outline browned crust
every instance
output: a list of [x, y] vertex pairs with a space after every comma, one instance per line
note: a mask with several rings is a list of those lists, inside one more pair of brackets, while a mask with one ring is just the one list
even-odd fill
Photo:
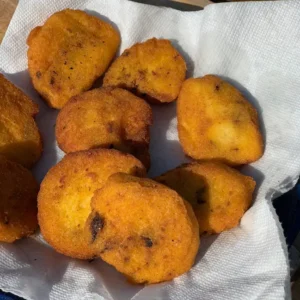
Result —
[[122, 89], [103, 88], [92, 90], [81, 94], [71, 99], [58, 114], [56, 125], [56, 136], [59, 147], [66, 153], [96, 148], [112, 148], [132, 154], [142, 161], [146, 168], [150, 167], [149, 145], [150, 139], [149, 127], [152, 123], [152, 112], [151, 108], [145, 101]]
[[27, 54], [28, 58], [28, 68], [34, 87], [51, 107], [59, 109], [73, 96], [89, 89], [97, 78], [101, 76], [105, 71], [114, 57], [117, 50], [120, 44], [120, 36], [117, 30], [113, 26], [94, 16], [92, 16], [83, 11], [77, 10], [66, 9], [55, 13], [48, 18], [44, 24], [33, 29], [26, 40], [29, 47]]
[[199, 224], [199, 228], [200, 234], [215, 234], [238, 226], [240, 220], [246, 211], [250, 206], [252, 202], [252, 197], [256, 184], [252, 177], [246, 176], [242, 174], [238, 171], [220, 162], [205, 161], [200, 163], [196, 162], [182, 165], [155, 178], [155, 180], [175, 190], [186, 200], [192, 205]]
[[126, 172], [141, 176], [145, 176], [146, 172], [141, 162], [129, 154], [125, 154], [116, 150], [100, 149], [92, 149], [94, 150], [81, 151], [68, 154], [56, 165], [50, 169], [41, 184], [41, 188], [38, 197], [38, 218], [42, 234], [46, 241], [57, 251], [65, 255], [76, 258], [85, 259], [90, 259], [94, 257], [96, 251], [83, 230], [87, 218], [90, 212], [90, 202], [95, 190], [101, 188], [109, 176], [115, 172]]
[[38, 113], [38, 105], [35, 103], [19, 89], [10, 82], [0, 73], [0, 126], [2, 129], [0, 133], [0, 153], [9, 159], [19, 163], [26, 167], [30, 168], [40, 157], [42, 152], [42, 141], [40, 133], [36, 123], [33, 117]]
[[26, 237], [34, 233], [38, 226], [37, 217], [37, 195], [39, 186], [30, 171], [16, 163], [8, 160], [4, 157], [0, 155], [0, 197], [1, 201], [0, 206], [0, 240], [3, 242], [12, 242], [23, 237]]
[[130, 48], [125, 50], [120, 57], [115, 60], [107, 72], [104, 78], [103, 85], [108, 86], [124, 88], [128, 89], [139, 95], [143, 96], [147, 101], [158, 103], [167, 103], [176, 100], [185, 77], [186, 73], [186, 65], [184, 60], [180, 53], [174, 48], [169, 40], [152, 38], [142, 43], [137, 43]]
[[[191, 78], [186, 80], [183, 84], [177, 103], [177, 107], [178, 129], [179, 139], [185, 153], [190, 157], [197, 160], [206, 160], [211, 159], [223, 162], [230, 165], [238, 165], [250, 163], [259, 159], [263, 154], [263, 139], [259, 127], [259, 121], [257, 111], [243, 96], [236, 88], [214, 75], [207, 75], [201, 78]], [[213, 137], [211, 130], [217, 126], [221, 131], [224, 123], [229, 129], [234, 128], [234, 132], [235, 136], [231, 138], [232, 131], [225, 131], [217, 135], [217, 131], [215, 128]], [[227, 144], [223, 144], [227, 139], [232, 140]]]

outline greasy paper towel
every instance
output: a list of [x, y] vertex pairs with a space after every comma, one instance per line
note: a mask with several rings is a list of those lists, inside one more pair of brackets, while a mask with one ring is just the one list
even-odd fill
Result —
[[[32, 88], [27, 71], [26, 38], [33, 27], [40, 25], [54, 12], [67, 7], [85, 9], [88, 13], [110, 20], [119, 28], [122, 38], [121, 51], [132, 44], [152, 37], [167, 38], [185, 55], [190, 75], [201, 76], [208, 73], [219, 74], [241, 89], [245, 95], [258, 109], [261, 119], [261, 127], [265, 137], [266, 147], [264, 157], [242, 171], [254, 176], [257, 181], [258, 190], [254, 206], [245, 214], [239, 227], [220, 235], [202, 239], [202, 245], [194, 267], [190, 272], [170, 282], [145, 287], [129, 285], [113, 268], [98, 260], [88, 262], [71, 259], [57, 253], [44, 243], [40, 236], [20, 241], [12, 245], [1, 245], [0, 256], [0, 288], [30, 299], [113, 299], [120, 300], [161, 299], [246, 300], [259, 299], [289, 299], [289, 272], [286, 246], [281, 228], [271, 203], [271, 199], [292, 187], [300, 172], [300, 7], [299, 1], [246, 3], [209, 5], [203, 12], [184, 12], [138, 4], [124, 0], [86, 0], [49, 1], [21, 0], [16, 11], [0, 49], [0, 71], [40, 104], [39, 124], [44, 140], [44, 155], [34, 170], [38, 178], [42, 179], [49, 167], [61, 159], [63, 154], [56, 146], [54, 132], [56, 112], [45, 105]], [[154, 108], [154, 124], [151, 135], [152, 175], [156, 175], [179, 164], [186, 160], [179, 144], [176, 129], [175, 104]]]

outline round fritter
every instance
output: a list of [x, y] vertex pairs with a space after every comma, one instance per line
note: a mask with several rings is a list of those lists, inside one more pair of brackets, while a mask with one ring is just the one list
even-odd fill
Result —
[[185, 164], [158, 177], [155, 180], [162, 183], [178, 192], [183, 198], [191, 203], [198, 221], [200, 234], [210, 234], [219, 233], [225, 230], [231, 229], [239, 224], [240, 220], [246, 211], [250, 206], [252, 202], [252, 196], [255, 186], [255, 182], [251, 177], [243, 175], [237, 170], [220, 163], [210, 162], [197, 163]]
[[95, 80], [103, 74], [109, 65], [115, 55], [120, 43], [120, 37], [118, 32], [111, 25], [96, 17], [89, 15], [83, 11], [77, 10], [65, 9], [54, 14], [48, 18], [43, 26], [38, 26], [32, 30], [27, 40], [28, 48], [28, 68], [34, 87], [43, 97], [51, 107], [60, 109], [71, 97], [89, 89]]
[[59, 147], [66, 153], [95, 148], [112, 148], [132, 154], [142, 161], [147, 168], [150, 166], [149, 145], [150, 137], [149, 130], [149, 126], [152, 122], [152, 113], [151, 108], [145, 101], [122, 89], [101, 88], [92, 90], [81, 94], [72, 98], [59, 113], [56, 124], [56, 136]]
[[150, 179], [136, 177], [119, 173], [111, 176], [102, 189], [96, 191], [92, 200], [92, 212], [86, 224], [86, 230], [90, 236], [90, 240], [96, 246], [98, 253], [104, 261], [114, 266], [117, 270], [126, 275], [132, 283], [153, 283], [170, 280], [188, 271], [192, 266], [199, 247], [199, 231], [197, 221], [190, 205], [185, 201], [173, 190]]
[[176, 100], [185, 77], [186, 73], [186, 65], [184, 60], [180, 54], [172, 45], [169, 40], [152, 38], [142, 43], [137, 43], [130, 48], [124, 51], [122, 55], [115, 60], [107, 72], [104, 78], [104, 86], [120, 87], [134, 90], [139, 94], [146, 94], [146, 98], [152, 102], [158, 103], [171, 102]]
[[37, 215], [37, 196], [39, 187], [31, 172], [19, 164], [8, 160], [3, 156], [0, 155], [0, 241], [5, 242], [13, 242], [18, 239], [28, 236], [34, 232], [38, 228]]
[[208, 75], [201, 78], [193, 79], [189, 79], [185, 81], [180, 92], [177, 105], [178, 125], [178, 130], [180, 142], [186, 154], [195, 159], [216, 159], [232, 165], [246, 164], [257, 160], [263, 155], [263, 140], [260, 132], [257, 112], [253, 106], [248, 102], [236, 88], [216, 76]]
[[0, 154], [11, 160], [21, 164], [25, 167], [29, 168], [40, 158], [42, 151], [42, 143], [40, 133], [33, 117], [38, 113], [38, 106], [19, 89], [10, 82], [2, 75], [0, 73]]
[[84, 225], [91, 211], [90, 202], [95, 190], [101, 188], [109, 176], [117, 172], [123, 172], [143, 176], [145, 175], [145, 169], [139, 160], [129, 154], [124, 154], [116, 150], [98, 149], [69, 153], [63, 159], [48, 172], [41, 184], [41, 188], [38, 197], [38, 217], [42, 235], [48, 243], [60, 253], [76, 258], [87, 259], [93, 258], [95, 254], [93, 247], [84, 231]]

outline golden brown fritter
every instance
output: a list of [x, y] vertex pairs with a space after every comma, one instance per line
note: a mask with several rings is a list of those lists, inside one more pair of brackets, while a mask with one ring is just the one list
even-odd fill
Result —
[[101, 190], [96, 191], [92, 200], [92, 206], [93, 210], [86, 224], [86, 230], [90, 236], [90, 240], [96, 247], [102, 259], [113, 266], [119, 271], [127, 276], [132, 283], [155, 283], [170, 280], [188, 271], [192, 266], [199, 247], [199, 231], [197, 221], [190, 205], [185, 201], [173, 190], [150, 179], [136, 177], [119, 173], [111, 176]]
[[152, 113], [151, 108], [145, 101], [122, 89], [101, 88], [92, 90], [81, 94], [72, 98], [59, 113], [56, 124], [56, 136], [59, 147], [66, 153], [95, 148], [112, 148], [132, 154], [142, 161], [148, 169], [150, 165], [149, 146], [150, 138], [149, 127], [152, 123]]
[[32, 101], [29, 97], [13, 84], [8, 80], [4, 77], [4, 75], [0, 73], [0, 101], [5, 104], [5, 106], [12, 104], [16, 107], [17, 107], [22, 111], [27, 114], [33, 117], [37, 115], [39, 111], [38, 105]]
[[185, 199], [191, 203], [198, 220], [200, 234], [210, 234], [219, 233], [225, 230], [231, 229], [239, 224], [240, 220], [246, 211], [250, 206], [252, 202], [252, 196], [255, 186], [255, 181], [250, 177], [243, 175], [236, 170], [220, 163], [210, 162], [197, 163], [185, 164], [158, 177], [155, 180], [175, 190]]
[[90, 202], [95, 190], [101, 188], [108, 177], [116, 172], [123, 172], [143, 176], [145, 175], [145, 170], [141, 162], [129, 154], [124, 154], [116, 150], [98, 149], [69, 153], [63, 159], [48, 172], [41, 184], [41, 188], [38, 197], [38, 218], [42, 235], [49, 244], [59, 252], [71, 257], [85, 259], [91, 259], [95, 254], [93, 247], [84, 231], [84, 225], [91, 211]]
[[19, 164], [8, 160], [3, 156], [0, 155], [0, 241], [12, 243], [16, 240], [34, 233], [38, 226], [37, 219], [37, 195], [39, 187], [31, 172]]
[[130, 48], [124, 51], [122, 55], [114, 61], [104, 77], [104, 86], [119, 87], [136, 91], [139, 94], [146, 94], [146, 98], [152, 102], [160, 103], [175, 101], [178, 95], [186, 74], [186, 65], [184, 60], [177, 50], [173, 47], [169, 40], [152, 38], [142, 43], [135, 44]]
[[34, 87], [43, 97], [51, 107], [59, 109], [73, 96], [89, 89], [95, 80], [103, 74], [114, 57], [119, 46], [120, 42], [120, 37], [118, 32], [109, 24], [104, 21], [79, 10], [66, 9], [56, 13], [49, 17], [43, 26], [38, 26], [32, 30], [27, 40], [28, 48], [28, 68]]
[[38, 106], [19, 89], [10, 82], [0, 73], [0, 153], [11, 160], [19, 163], [26, 167], [30, 167], [40, 158], [42, 150], [42, 143], [40, 133], [33, 117], [38, 113]]
[[259, 130], [259, 124], [257, 112], [253, 106], [248, 102], [236, 88], [216, 76], [208, 75], [201, 78], [186, 80], [183, 85], [179, 96], [177, 105], [178, 125], [178, 130], [180, 142], [186, 154], [191, 157], [198, 160], [205, 159], [212, 159], [219, 160], [232, 165], [246, 164], [257, 160], [263, 155], [263, 142], [261, 134]]

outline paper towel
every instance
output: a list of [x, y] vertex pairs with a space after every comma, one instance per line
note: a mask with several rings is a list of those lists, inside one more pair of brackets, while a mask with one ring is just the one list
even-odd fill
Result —
[[[67, 0], [63, 1], [45, 0], [21, 0], [19, 4], [0, 48], [0, 70], [13, 82], [21, 88], [40, 105], [40, 113], [37, 120], [44, 139], [44, 154], [34, 171], [40, 181], [50, 167], [62, 158], [63, 154], [57, 147], [54, 134], [56, 112], [48, 108], [33, 89], [27, 72], [26, 37], [32, 28], [43, 23], [52, 13], [67, 7], [83, 9], [89, 13], [103, 18], [115, 24], [121, 32], [122, 40], [121, 51], [135, 43], [152, 37], [169, 38], [185, 57], [189, 67], [189, 75], [200, 76], [210, 73], [220, 75], [238, 87], [259, 111], [266, 146], [263, 158], [251, 165], [243, 168], [243, 172], [255, 177], [258, 187], [254, 204], [243, 218], [239, 227], [219, 235], [202, 239], [201, 247], [194, 266], [190, 272], [170, 282], [145, 287], [129, 285], [114, 269], [100, 260], [89, 262], [71, 259], [57, 253], [44, 242], [40, 235], [8, 245], [2, 244], [0, 248], [0, 288], [30, 299], [38, 300], [49, 299], [113, 299], [117, 300], [168, 299], [240, 300], [242, 299], [290, 299], [288, 258], [282, 230], [270, 200], [293, 187], [300, 172], [300, 95], [300, 5], [299, 1], [242, 3], [231, 3], [211, 5], [198, 12], [181, 12], [170, 9], [139, 4], [125, 0]], [[175, 103], [160, 107], [154, 107], [154, 123], [151, 134], [151, 146], [152, 166], [149, 174], [153, 176], [176, 166], [186, 160], [178, 142]]]

